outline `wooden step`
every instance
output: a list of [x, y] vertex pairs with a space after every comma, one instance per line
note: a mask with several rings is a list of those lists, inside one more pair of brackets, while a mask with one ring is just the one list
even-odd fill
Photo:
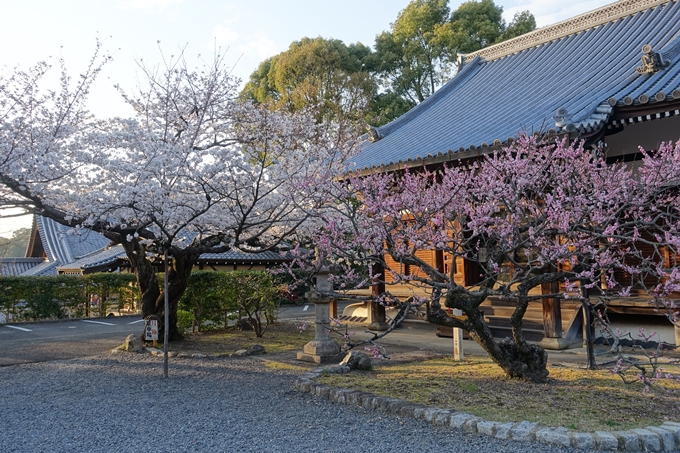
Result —
[[[490, 326], [490, 329], [494, 337], [495, 338], [500, 339], [513, 336], [510, 327]], [[529, 341], [539, 342], [544, 338], [544, 334], [543, 330], [523, 329], [523, 333], [526, 340]]]
[[[509, 318], [492, 316], [486, 319], [489, 326], [498, 327], [505, 327], [509, 328], [511, 327]], [[524, 330], [525, 329], [539, 330], [543, 333], [544, 328], [542, 320], [537, 321], [531, 320], [523, 319], [522, 325]]]

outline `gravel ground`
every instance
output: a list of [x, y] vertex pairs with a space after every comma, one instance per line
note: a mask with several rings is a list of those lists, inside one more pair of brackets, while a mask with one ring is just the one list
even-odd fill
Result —
[[67, 360], [0, 367], [0, 451], [5, 452], [298, 452], [396, 452], [407, 451], [430, 452], [571, 452], [578, 451], [532, 443], [516, 443], [434, 426], [424, 422], [340, 405], [293, 390], [294, 372], [267, 370], [260, 360], [225, 358], [199, 359], [171, 359], [168, 380], [162, 378], [162, 357], [122, 353]]

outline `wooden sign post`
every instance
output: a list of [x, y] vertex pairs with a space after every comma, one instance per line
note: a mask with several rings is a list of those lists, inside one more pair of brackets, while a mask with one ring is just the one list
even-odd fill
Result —
[[[463, 338], [463, 330], [459, 328], [453, 328], [453, 337], [454, 359], [456, 361], [464, 361]], [[461, 316], [462, 314], [461, 310], [456, 309], [452, 311], [455, 316]]]

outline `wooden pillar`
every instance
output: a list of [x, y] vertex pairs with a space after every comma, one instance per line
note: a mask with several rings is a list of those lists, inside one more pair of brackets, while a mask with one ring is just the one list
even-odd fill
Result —
[[[560, 299], [555, 297], [542, 297], [543, 320], [545, 335], [548, 338], [562, 338], [562, 329], [561, 308]], [[541, 284], [541, 288], [542, 294], [557, 294], [559, 291], [559, 282], [554, 281]]]
[[368, 310], [369, 324], [368, 329], [375, 331], [382, 331], [386, 330], [390, 327], [386, 321], [386, 314], [384, 305], [375, 301], [379, 296], [385, 292], [385, 286], [384, 282], [385, 274], [385, 268], [380, 264], [377, 263], [372, 265], [372, 275], [380, 274], [379, 278], [374, 277], [372, 283], [372, 300], [368, 302]]
[[337, 303], [337, 299], [332, 299], [329, 306], [330, 312], [330, 317], [333, 318], [337, 319], [338, 317]]

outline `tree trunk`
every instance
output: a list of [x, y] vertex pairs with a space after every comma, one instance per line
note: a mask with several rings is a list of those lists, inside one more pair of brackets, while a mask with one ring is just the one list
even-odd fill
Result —
[[[164, 293], [160, 288], [155, 269], [153, 264], [146, 255], [146, 250], [136, 237], [130, 241], [121, 241], [130, 262], [131, 268], [137, 277], [137, 281], [141, 294], [141, 306], [143, 319], [153, 314], [159, 318], [159, 336], [162, 337], [164, 333]], [[177, 311], [178, 303], [187, 287], [190, 274], [197, 259], [197, 255], [183, 255], [177, 254], [173, 261], [168, 280], [169, 296], [169, 341], [181, 339], [182, 335], [177, 326]]]
[[520, 346], [512, 338], [506, 338], [502, 341], [498, 342], [494, 339], [492, 333], [479, 308], [479, 304], [471, 301], [455, 301], [455, 297], [448, 296], [446, 302], [446, 307], [461, 309], [468, 319], [463, 322], [447, 315], [436, 303], [433, 310], [428, 310], [428, 321], [434, 324], [450, 327], [456, 327], [464, 329], [489, 355], [493, 361], [503, 369], [509, 377], [524, 379], [536, 383], [542, 383], [546, 381], [549, 373], [547, 369], [547, 354], [544, 349], [537, 345], [530, 345], [522, 341]]

